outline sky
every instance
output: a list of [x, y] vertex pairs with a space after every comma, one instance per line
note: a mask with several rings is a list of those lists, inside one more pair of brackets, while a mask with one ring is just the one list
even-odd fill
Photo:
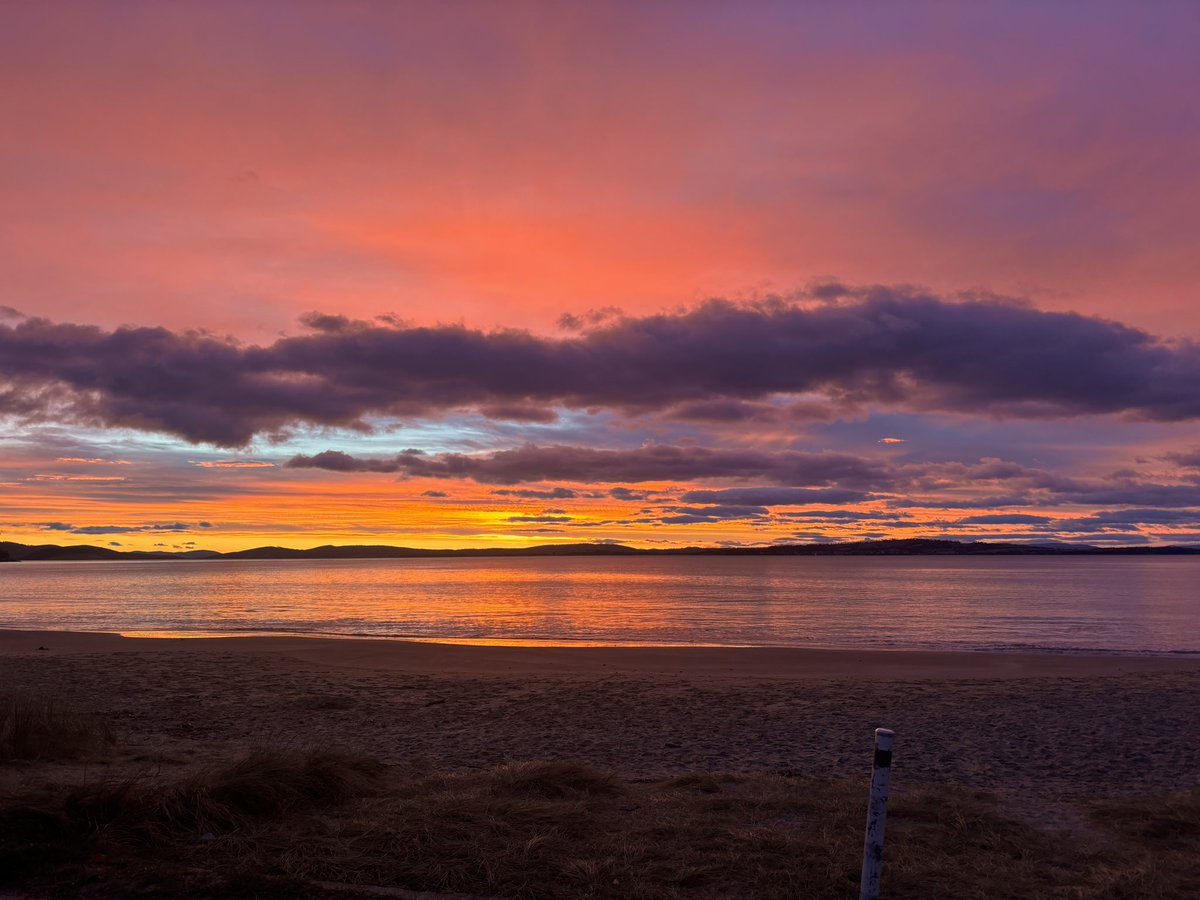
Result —
[[52, 2], [5, 5], [0, 44], [0, 539], [149, 550], [350, 544], [468, 547], [602, 541], [657, 547], [928, 537], [1128, 545], [1200, 542], [1200, 53], [1200, 8], [1193, 3], [404, 2]]

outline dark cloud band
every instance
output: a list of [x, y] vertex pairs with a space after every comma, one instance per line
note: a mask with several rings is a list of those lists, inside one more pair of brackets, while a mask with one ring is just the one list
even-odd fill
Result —
[[[895, 474], [886, 463], [846, 454], [781, 451], [728, 450], [668, 445], [653, 445], [632, 450], [613, 450], [564, 445], [528, 446], [478, 455], [453, 453], [425, 454], [411, 449], [387, 458], [360, 458], [336, 450], [292, 457], [285, 465], [289, 468], [313, 468], [341, 472], [371, 472], [396, 473], [411, 477], [451, 478], [506, 485], [559, 480], [588, 483], [628, 483], [685, 481], [705, 479], [754, 479], [783, 484], [823, 485], [836, 483], [865, 487], [894, 481]], [[831, 502], [860, 499], [865, 495], [856, 490], [815, 490], [806, 492], [791, 491], [780, 503]], [[756, 505], [762, 491], [738, 498], [739, 503]], [[518, 495], [546, 497], [567, 495], [548, 492], [519, 491]], [[710, 502], [705, 495], [723, 492], [697, 492], [684, 499]]]
[[[1104, 479], [1064, 477], [1045, 470], [989, 458], [970, 464], [959, 462], [904, 463], [834, 452], [733, 450], [671, 445], [651, 445], [626, 451], [562, 445], [529, 446], [478, 454], [445, 453], [427, 454], [411, 449], [385, 458], [361, 458], [336, 450], [292, 457], [285, 468], [351, 472], [393, 473], [405, 477], [457, 479], [500, 485], [553, 482], [600, 484], [681, 483], [709, 480], [751, 486], [685, 490], [677, 495], [678, 502], [726, 507], [790, 507], [883, 501], [893, 510], [909, 507], [991, 509], [1019, 506], [1051, 507], [1072, 504], [1139, 507], [1143, 511], [1200, 507], [1200, 485], [1190, 481], [1164, 483], [1142, 480], [1131, 475]], [[1016, 512], [978, 515], [960, 525], [1045, 524], [1046, 517]], [[959, 502], [943, 497], [915, 498], [911, 491], [962, 484], [973, 484], [980, 495]], [[499, 490], [500, 495], [544, 500], [577, 493], [562, 486], [550, 489]], [[647, 499], [646, 492], [617, 487], [609, 495], [623, 501]]]
[[550, 421], [557, 406], [735, 420], [756, 414], [753, 404], [780, 395], [820, 395], [836, 409], [866, 404], [1018, 416], [1062, 416], [1115, 413], [1160, 420], [1200, 418], [1200, 347], [1191, 342], [1168, 342], [1122, 324], [1078, 314], [1046, 312], [995, 298], [956, 300], [895, 288], [850, 289], [828, 284], [800, 302], [745, 305], [716, 301], [679, 313], [605, 320], [558, 339], [512, 330], [485, 332], [459, 326], [407, 327], [383, 321], [370, 324], [333, 316], [308, 317], [313, 333], [281, 339], [268, 346], [252, 346], [202, 333], [128, 327], [111, 331], [32, 318], [0, 325], [0, 413], [159, 431], [230, 447], [297, 423], [360, 427], [368, 415], [427, 416], [461, 408], [534, 421]]

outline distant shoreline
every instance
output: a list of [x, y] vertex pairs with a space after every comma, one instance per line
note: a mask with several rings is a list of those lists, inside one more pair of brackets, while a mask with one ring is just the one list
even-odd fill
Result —
[[206, 550], [176, 551], [120, 551], [93, 545], [32, 545], [0, 541], [0, 562], [196, 559], [360, 559], [606, 557], [685, 556], [1073, 556], [1157, 556], [1200, 555], [1200, 547], [1175, 545], [1102, 547], [1082, 545], [969, 542], [921, 538], [831, 543], [781, 544], [746, 547], [637, 548], [619, 544], [578, 543], [541, 545], [522, 548], [427, 549], [376, 545], [326, 545], [309, 548], [262, 547], [230, 552]]

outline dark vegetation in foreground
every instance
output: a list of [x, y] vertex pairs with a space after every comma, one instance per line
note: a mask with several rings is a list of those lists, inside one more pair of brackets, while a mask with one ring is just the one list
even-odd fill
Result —
[[521, 548], [489, 548], [441, 550], [373, 545], [327, 545], [305, 549], [266, 547], [224, 553], [208, 550], [174, 551], [118, 551], [92, 545], [30, 545], [0, 541], [0, 561], [104, 560], [109, 559], [318, 559], [505, 557], [623, 556], [877, 556], [924, 555], [983, 556], [1010, 555], [1200, 555], [1200, 546], [1147, 546], [1101, 547], [1050, 542], [1042, 544], [993, 543], [914, 538], [906, 539], [800, 544], [782, 544], [747, 547], [695, 547], [660, 549], [634, 548], [618, 544], [596, 543], [553, 544]]
[[[409, 896], [411, 891], [508, 898], [834, 898], [856, 894], [866, 784], [782, 775], [688, 775], [665, 781], [631, 782], [574, 764], [530, 762], [466, 774], [408, 777], [360, 755], [330, 751], [258, 750], [209, 765], [171, 768], [167, 759], [135, 773], [98, 765], [112, 748], [105, 728], [54, 704], [27, 698], [3, 705], [4, 751], [0, 767], [0, 888], [34, 896], [178, 896], [182, 897]], [[938, 785], [897, 792], [890, 812], [884, 877], [887, 896], [910, 898], [1136, 898], [1200, 896], [1200, 790], [1163, 797], [1096, 801], [1083, 808], [1085, 835], [1043, 831], [1004, 816], [990, 796]]]
[[50, 697], [26, 692], [0, 695], [0, 762], [73, 759], [102, 750], [113, 742], [113, 735], [104, 723], [81, 714]]

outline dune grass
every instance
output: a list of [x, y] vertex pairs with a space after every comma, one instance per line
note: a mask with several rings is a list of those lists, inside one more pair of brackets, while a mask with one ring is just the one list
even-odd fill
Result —
[[[479, 897], [532, 898], [814, 898], [855, 896], [866, 798], [863, 784], [779, 775], [692, 774], [664, 781], [632, 782], [582, 766], [559, 762], [510, 765], [476, 773], [403, 778], [369, 758], [347, 753], [261, 750], [173, 778], [143, 777], [9, 798], [0, 805], [0, 868], [6, 887], [69, 895], [80, 882], [102, 885], [113, 896], [346, 896], [427, 891]], [[889, 817], [884, 879], [886, 896], [901, 898], [1149, 898], [1200, 896], [1200, 792], [1093, 803], [1087, 809], [1096, 830], [1085, 839], [1040, 830], [1007, 817], [989, 796], [941, 786], [897, 793]]]
[[177, 782], [164, 785], [151, 780], [128, 780], [112, 783], [98, 783], [71, 791], [63, 802], [74, 823], [93, 831], [101, 830], [169, 840], [171, 836], [241, 832], [261, 821], [280, 821], [319, 807], [332, 806], [369, 793], [379, 786], [385, 767], [372, 759], [329, 751], [303, 752], [256, 749], [230, 762], [208, 767]]
[[[662, 781], [634, 782], [568, 762], [527, 762], [479, 772], [403, 778], [368, 756], [328, 750], [257, 750], [165, 777], [160, 767], [89, 779], [82, 784], [19, 778], [0, 791], [0, 886], [59, 896], [88, 884], [102, 896], [347, 896], [428, 891], [474, 897], [650, 900], [680, 898], [829, 898], [855, 895], [861, 850], [866, 783], [764, 774], [693, 773]], [[887, 896], [895, 898], [1157, 898], [1200, 895], [1200, 789], [1159, 797], [1098, 800], [1084, 807], [1091, 831], [1085, 839], [1041, 830], [1005, 815], [989, 795], [929, 785], [895, 795], [889, 819], [884, 878]], [[0, 696], [0, 760], [28, 774], [38, 761], [84, 760], [113, 748], [105, 725], [40, 695]]]
[[114, 741], [111, 731], [100, 719], [82, 714], [43, 694], [22, 692], [0, 694], [0, 762], [75, 759], [104, 749]]

